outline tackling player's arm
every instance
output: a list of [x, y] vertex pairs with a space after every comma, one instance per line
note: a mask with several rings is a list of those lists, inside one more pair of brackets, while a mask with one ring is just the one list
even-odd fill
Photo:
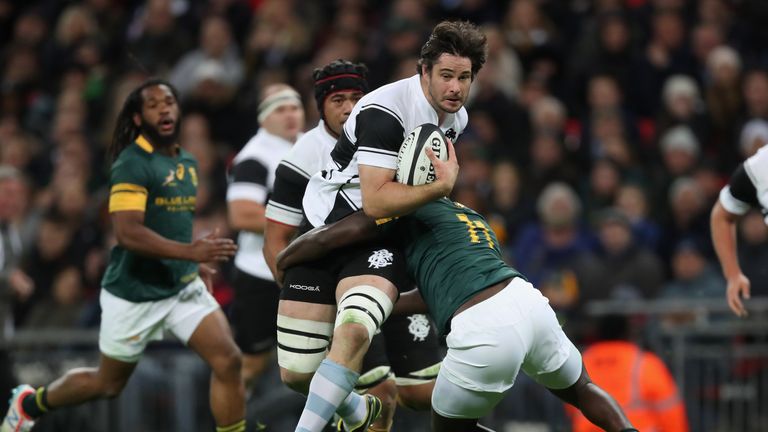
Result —
[[392, 313], [394, 315], [402, 315], [423, 314], [429, 312], [427, 305], [424, 301], [419, 290], [415, 288], [410, 291], [401, 294], [398, 300], [395, 304]]
[[186, 260], [198, 262], [225, 261], [234, 256], [237, 248], [231, 239], [218, 237], [218, 230], [203, 238], [197, 240], [190, 244], [170, 240], [158, 234], [144, 225], [144, 211], [116, 211], [111, 214], [117, 241], [120, 246], [133, 252], [143, 255], [158, 258]]
[[278, 283], [282, 284], [282, 276], [285, 269], [307, 261], [315, 260], [324, 256], [333, 250], [373, 239], [379, 234], [375, 221], [368, 217], [362, 212], [356, 212], [334, 223], [316, 228], [299, 237], [292, 242], [281, 252], [277, 256], [276, 266]]
[[363, 208], [366, 214], [373, 219], [401, 216], [409, 213], [429, 202], [449, 195], [455, 183], [459, 168], [452, 142], [448, 139], [448, 160], [442, 161], [435, 155], [431, 148], [427, 147], [426, 151], [435, 169], [436, 179], [433, 183], [419, 186], [410, 186], [394, 181], [395, 170], [365, 165], [360, 165], [359, 170]]

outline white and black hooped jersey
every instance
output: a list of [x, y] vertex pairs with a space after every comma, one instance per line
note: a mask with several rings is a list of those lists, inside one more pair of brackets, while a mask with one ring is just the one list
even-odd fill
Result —
[[[249, 200], [262, 205], [266, 205], [274, 183], [276, 169], [282, 158], [293, 147], [292, 143], [277, 136], [271, 134], [262, 128], [254, 135], [240, 152], [235, 157], [230, 173], [230, 182], [227, 192], [227, 201], [242, 200]], [[267, 280], [274, 280], [265, 260], [262, 251], [264, 240], [262, 234], [245, 231], [240, 231], [238, 239], [238, 249], [234, 263], [238, 269], [255, 277]]]
[[[358, 165], [366, 165], [395, 170], [399, 148], [407, 133], [425, 123], [438, 124], [438, 115], [422, 91], [419, 74], [384, 86], [364, 96], [355, 106], [344, 126], [342, 135], [338, 140], [331, 154], [332, 161], [323, 172], [317, 173], [311, 178], [304, 196], [303, 207], [306, 216], [313, 227], [336, 221], [353, 212], [362, 209]], [[465, 128], [468, 118], [464, 107], [454, 114], [447, 114], [442, 124], [438, 125], [448, 138], [454, 140]]]
[[746, 160], [733, 174], [728, 184], [721, 190], [719, 200], [722, 206], [730, 213], [738, 215], [743, 215], [752, 207], [759, 209], [762, 213], [766, 224], [768, 224], [768, 146], [764, 146], [754, 155]]
[[303, 218], [302, 207], [302, 202], [307, 185], [311, 176], [325, 167], [331, 160], [330, 154], [337, 140], [326, 130], [325, 123], [321, 120], [317, 126], [302, 136], [285, 156], [278, 166], [275, 175], [273, 191], [266, 208], [266, 218], [282, 224], [295, 227], [299, 226]]

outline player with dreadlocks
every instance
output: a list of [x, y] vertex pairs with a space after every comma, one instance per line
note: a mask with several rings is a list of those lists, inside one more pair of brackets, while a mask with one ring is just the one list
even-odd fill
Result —
[[178, 138], [181, 115], [175, 91], [171, 85], [161, 80], [148, 80], [130, 93], [119, 115], [110, 149], [112, 159], [109, 208], [117, 242], [111, 253], [109, 264], [103, 279], [100, 300], [102, 315], [99, 339], [100, 359], [98, 367], [73, 369], [51, 384], [35, 389], [25, 384], [14, 389], [7, 414], [1, 426], [0, 431], [30, 431], [36, 419], [53, 409], [80, 404], [95, 399], [116, 397], [123, 389], [148, 343], [161, 338], [166, 329], [196, 352], [212, 369], [210, 401], [218, 432], [245, 432], [244, 390], [240, 375], [241, 355], [233, 340], [226, 318], [199, 275], [209, 277], [211, 270], [199, 263], [229, 260], [237, 249], [231, 239], [219, 238], [216, 232], [192, 242], [192, 227], [198, 181], [197, 163], [191, 154], [180, 148]]

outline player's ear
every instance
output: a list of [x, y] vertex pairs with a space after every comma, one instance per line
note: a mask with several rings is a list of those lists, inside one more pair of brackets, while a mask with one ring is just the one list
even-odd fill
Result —
[[140, 127], [141, 125], [141, 115], [137, 113], [135, 113], [132, 118], [133, 120], [133, 122], [136, 127]]

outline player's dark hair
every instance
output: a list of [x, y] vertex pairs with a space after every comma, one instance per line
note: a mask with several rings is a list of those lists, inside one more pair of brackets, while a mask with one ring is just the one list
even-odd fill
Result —
[[118, 115], [111, 143], [108, 149], [108, 157], [110, 162], [114, 162], [122, 151], [136, 139], [140, 133], [140, 128], [134, 124], [133, 119], [134, 114], [141, 115], [142, 111], [143, 99], [142, 93], [145, 88], [161, 85], [167, 86], [171, 91], [174, 97], [178, 101], [178, 94], [176, 89], [167, 81], [157, 78], [153, 78], [145, 81], [131, 92], [127, 97]]
[[369, 92], [369, 87], [367, 79], [368, 69], [363, 63], [355, 63], [342, 59], [338, 59], [320, 68], [314, 70], [313, 74], [315, 95], [319, 113], [324, 119], [323, 104], [326, 98], [332, 93], [343, 90], [358, 90], [364, 93]]
[[476, 25], [466, 21], [443, 21], [435, 27], [426, 43], [422, 46], [419, 60], [417, 64], [417, 73], [422, 74], [422, 65], [426, 66], [427, 72], [431, 71], [434, 64], [442, 54], [448, 54], [470, 59], [472, 66], [472, 75], [473, 79], [486, 61], [487, 53], [487, 40], [485, 35]]

